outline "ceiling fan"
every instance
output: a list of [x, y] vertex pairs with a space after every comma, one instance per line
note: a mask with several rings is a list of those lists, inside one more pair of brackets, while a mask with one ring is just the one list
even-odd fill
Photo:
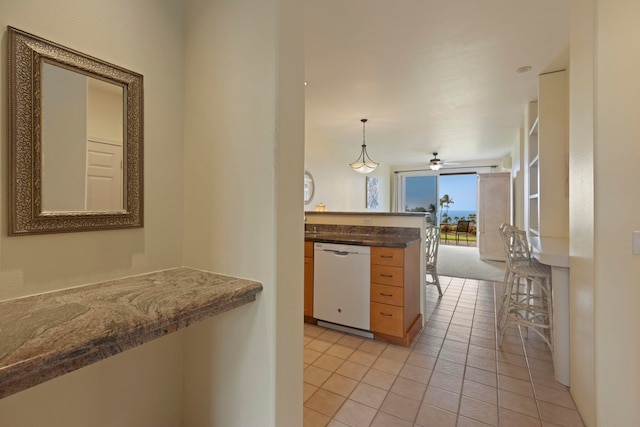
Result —
[[445, 162], [438, 158], [437, 157], [438, 153], [436, 152], [431, 153], [433, 154], [434, 158], [430, 160], [429, 165], [430, 169], [436, 171], [440, 169], [444, 165], [459, 165], [459, 163]]

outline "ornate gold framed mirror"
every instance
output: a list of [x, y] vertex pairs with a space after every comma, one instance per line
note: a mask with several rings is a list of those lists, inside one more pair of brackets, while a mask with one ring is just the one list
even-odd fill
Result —
[[14, 28], [8, 27], [9, 121], [9, 235], [21, 235], [143, 227], [143, 76], [139, 74]]

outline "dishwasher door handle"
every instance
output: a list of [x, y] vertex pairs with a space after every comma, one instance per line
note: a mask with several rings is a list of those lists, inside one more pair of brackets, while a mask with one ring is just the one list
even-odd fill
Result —
[[342, 251], [334, 250], [324, 249], [324, 251], [333, 253], [335, 255], [342, 256], [346, 256], [350, 254], [351, 252], [346, 251]]

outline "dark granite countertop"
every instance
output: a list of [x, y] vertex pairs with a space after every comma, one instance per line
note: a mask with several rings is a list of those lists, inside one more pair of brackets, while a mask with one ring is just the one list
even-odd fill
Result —
[[194, 323], [253, 301], [263, 286], [258, 282], [187, 268], [176, 268], [167, 270], [38, 295], [0, 302], [0, 399], [59, 376], [186, 327]]
[[318, 232], [305, 232], [305, 241], [342, 244], [346, 244], [364, 246], [376, 246], [383, 247], [404, 248], [414, 244], [420, 242], [420, 237], [401, 235], [367, 234], [347, 233]]
[[305, 216], [310, 214], [315, 215], [330, 215], [334, 214], [341, 215], [357, 215], [386, 216], [419, 217], [424, 217], [428, 214], [425, 212], [372, 212], [364, 211], [366, 212], [342, 211], [305, 211]]

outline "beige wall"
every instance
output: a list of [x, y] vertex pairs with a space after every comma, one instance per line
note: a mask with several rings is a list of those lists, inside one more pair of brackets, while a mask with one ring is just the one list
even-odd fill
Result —
[[[640, 257], [631, 253], [631, 235], [633, 230], [640, 230], [640, 199], [636, 193], [634, 184], [640, 181], [640, 145], [637, 140], [640, 133], [640, 85], [637, 71], [640, 67], [640, 50], [627, 47], [631, 41], [640, 40], [640, 2], [624, 0], [598, 0], [596, 5], [595, 36], [595, 85], [594, 170], [595, 230], [594, 237], [595, 275], [594, 284], [596, 396], [596, 419], [599, 426], [628, 425], [640, 425], [640, 342], [636, 328], [640, 323], [640, 287], [637, 280], [640, 275]], [[617, 232], [611, 233], [612, 221]]]
[[299, 1], [189, 0], [186, 8], [185, 213], [185, 265], [260, 280], [265, 287], [257, 302], [186, 330], [184, 426], [302, 426], [303, 211], [302, 207], [304, 142], [304, 3]]
[[[359, 156], [361, 140], [355, 140], [351, 145], [323, 139], [322, 135], [307, 134], [305, 141], [305, 168], [313, 175], [315, 183], [315, 193], [312, 202], [305, 206], [305, 210], [313, 210], [317, 204], [324, 203], [329, 211], [342, 212], [364, 212], [368, 211], [387, 212], [391, 211], [391, 171], [389, 165], [381, 163], [374, 171], [368, 174], [355, 173], [348, 165]], [[379, 181], [379, 207], [375, 209], [366, 209], [366, 176], [378, 177]], [[379, 161], [372, 152], [368, 146], [369, 153], [375, 161]], [[353, 126], [362, 126], [356, 122]]]
[[594, 58], [595, 53], [594, 36], [594, 24], [595, 0], [572, 0], [570, 64], [570, 203], [570, 308], [571, 394], [587, 426], [596, 426], [596, 403], [594, 309], [595, 262], [594, 239]]
[[[90, 7], [83, 0], [66, 0], [53, 3], [34, 0], [20, 1], [0, 0], [0, 27], [6, 42], [6, 25], [10, 25], [135, 71], [144, 74], [145, 117], [145, 227], [141, 229], [20, 237], [7, 237], [6, 217], [0, 225], [0, 300], [20, 296], [181, 265], [182, 252], [183, 194], [183, 87], [182, 8], [173, 1], [142, 0], [134, 3], [124, 0], [97, 2]], [[0, 90], [2, 97], [2, 158], [6, 158], [6, 68], [2, 67]], [[6, 212], [6, 185], [2, 185], [1, 211]], [[1, 176], [7, 177], [6, 162], [0, 162]], [[2, 43], [2, 57], [6, 57], [6, 43]]]
[[640, 123], [640, 107], [637, 101], [640, 91], [636, 70], [640, 67], [640, 52], [628, 48], [630, 41], [640, 38], [640, 29], [637, 25], [640, 9], [640, 3], [621, 0], [572, 1], [571, 70], [571, 292], [571, 391], [587, 426], [623, 426], [640, 424], [640, 371], [638, 367], [640, 348], [636, 328], [640, 323], [640, 312], [637, 308], [640, 292], [637, 279], [640, 275], [640, 258], [631, 254], [631, 232], [640, 229], [638, 214], [640, 201], [631, 188], [640, 178], [638, 167]]
[[[9, 24], [144, 74], [145, 106], [145, 229], [16, 238], [0, 237], [0, 300], [185, 264], [260, 280], [265, 287], [257, 302], [7, 398], [0, 401], [0, 425], [97, 426], [194, 426], [211, 425], [266, 426], [302, 424], [302, 239], [303, 210], [301, 205], [304, 147], [304, 100], [303, 83], [304, 3], [294, 0], [255, 2], [231, 0], [178, 2], [150, 0], [92, 3], [70, 0], [50, 4], [33, 0], [18, 3], [0, 0], [0, 25]], [[0, 88], [6, 117], [6, 75]]]
[[[54, 2], [0, 0], [0, 22], [3, 65], [0, 69], [0, 147], [0, 174], [2, 178], [0, 242], [0, 300], [177, 266], [182, 264], [183, 220], [183, 15], [181, 3], [170, 0], [119, 0], [87, 2], [83, 0], [62, 0]], [[143, 74], [145, 102], [145, 226], [141, 229], [75, 233], [54, 235], [7, 237], [6, 211], [7, 81], [5, 61], [7, 24]], [[182, 353], [182, 333], [157, 341], [4, 399], [0, 400], [0, 425], [16, 427], [25, 426], [175, 426], [181, 411]]]

